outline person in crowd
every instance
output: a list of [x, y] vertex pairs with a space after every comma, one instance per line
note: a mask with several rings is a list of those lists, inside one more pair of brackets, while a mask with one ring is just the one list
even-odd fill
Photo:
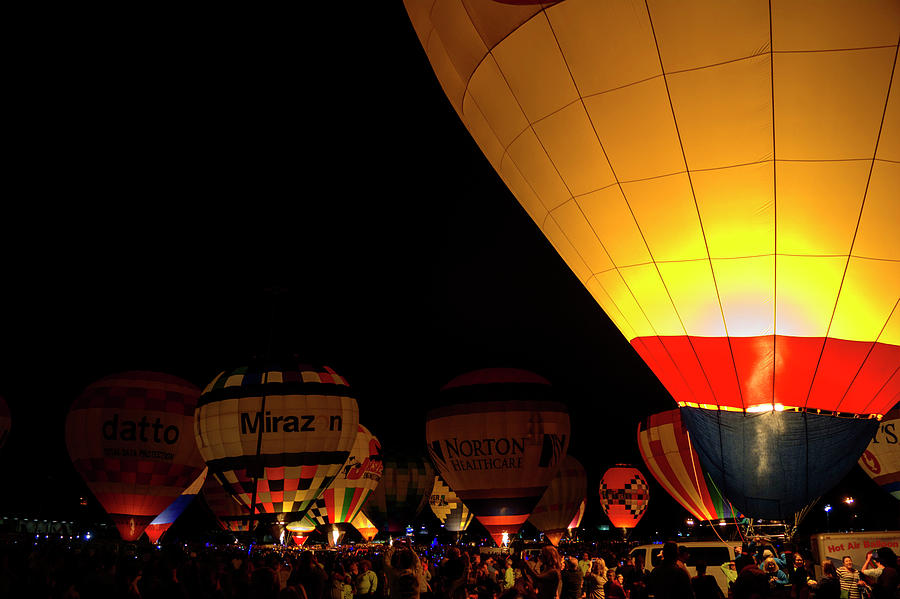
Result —
[[[408, 545], [403, 545], [398, 550], [397, 546], [388, 547], [384, 552], [384, 571], [387, 578], [390, 599], [400, 599], [400, 589], [398, 585], [399, 577], [406, 574], [412, 574], [417, 578], [418, 582], [416, 589], [417, 596], [426, 587], [424, 571], [420, 560], [416, 552]], [[404, 585], [404, 592], [411, 592], [411, 587], [408, 583]]]
[[624, 576], [621, 574], [613, 574], [608, 579], [604, 587], [604, 591], [606, 599], [628, 599], [628, 594], [624, 586]]
[[815, 584], [814, 573], [811, 562], [799, 553], [793, 553], [793, 571], [789, 574], [789, 578], [791, 585], [791, 595], [793, 599], [809, 599], [812, 589]]
[[308, 599], [330, 599], [330, 593], [326, 594], [328, 590], [328, 575], [319, 563], [314, 553], [308, 550], [300, 554], [297, 567], [292, 569], [292, 573], [288, 581], [288, 585], [302, 585], [307, 595]]
[[556, 548], [548, 545], [542, 548], [539, 554], [538, 561], [541, 567], [540, 571], [532, 562], [524, 562], [523, 575], [529, 579], [536, 591], [537, 599], [558, 599], [561, 587], [561, 580], [562, 560]]
[[779, 566], [775, 558], [770, 556], [764, 560], [762, 569], [766, 573], [768, 585], [772, 595], [780, 597], [784, 596], [789, 589], [791, 584], [788, 575]]
[[758, 599], [766, 596], [770, 593], [769, 578], [765, 571], [759, 568], [752, 554], [748, 552], [749, 560], [744, 559], [744, 553], [735, 561], [744, 564], [740, 570], [732, 588], [734, 599]]
[[579, 567], [577, 558], [570, 557], [565, 560], [563, 569], [561, 574], [562, 584], [560, 595], [560, 599], [581, 599], [582, 595], [583, 576]]
[[358, 566], [360, 570], [360, 574], [356, 580], [356, 595], [357, 599], [365, 599], [375, 597], [378, 587], [378, 578], [376, 573], [372, 571], [372, 563], [368, 560], [361, 560]]
[[605, 561], [601, 558], [597, 558], [592, 563], [590, 569], [583, 579], [583, 587], [585, 599], [605, 599], [605, 595], [604, 588], [607, 582], [606, 576], [607, 572]]
[[860, 580], [859, 571], [855, 569], [851, 556], [843, 556], [842, 561], [842, 565], [837, 569], [837, 573], [840, 580], [842, 595], [846, 594], [849, 599], [861, 599]]
[[815, 596], [816, 599], [839, 599], [841, 595], [841, 583], [834, 564], [830, 561], [825, 561], [822, 566], [823, 575], [819, 580], [816, 587]]
[[691, 585], [696, 599], [724, 599], [724, 596], [714, 576], [707, 574], [707, 566], [706, 562], [702, 560], [698, 560], [695, 564], [697, 575], [691, 579]]
[[673, 542], [666, 542], [662, 550], [662, 563], [651, 572], [649, 579], [649, 592], [659, 599], [680, 599], [693, 598], [693, 593], [690, 576], [686, 570], [678, 565], [678, 546]]
[[515, 574], [511, 557], [507, 556], [503, 562], [504, 568], [502, 572], [502, 580], [503, 578], [502, 588], [504, 592], [512, 589], [515, 584]]
[[689, 571], [687, 568], [687, 563], [690, 555], [686, 547], [682, 545], [678, 547], [678, 556], [676, 561], [676, 565], [681, 568], [690, 575]]
[[[896, 555], [890, 547], [879, 547], [871, 557], [871, 563], [872, 567], [868, 569], [864, 568], [861, 573], [861, 583], [871, 594], [871, 599], [893, 599], [900, 596], [900, 572], [898, 572], [898, 561]], [[873, 575], [877, 572], [877, 576]]]
[[582, 559], [578, 560], [578, 566], [582, 573], [583, 577], [587, 575], [590, 570], [591, 572], [592, 565], [590, 557], [588, 553], [584, 552], [582, 555]]

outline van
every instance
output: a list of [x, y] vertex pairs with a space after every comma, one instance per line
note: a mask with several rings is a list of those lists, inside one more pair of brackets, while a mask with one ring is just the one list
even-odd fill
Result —
[[830, 533], [821, 533], [812, 535], [810, 539], [817, 580], [822, 576], [822, 566], [825, 561], [831, 561], [837, 567], [841, 567], [843, 556], [849, 556], [857, 569], [862, 568], [867, 552], [876, 550], [880, 547], [889, 547], [896, 553], [900, 553], [900, 531], [867, 531], [865, 532]]
[[[701, 541], [679, 542], [679, 547], [684, 546], [689, 554], [686, 565], [691, 577], [696, 576], [696, 561], [701, 560], [707, 564], [707, 574], [712, 575], [716, 580], [723, 593], [728, 597], [728, 582], [721, 566], [734, 560], [741, 552], [741, 542]], [[632, 549], [629, 555], [642, 563], [645, 571], [651, 571], [662, 562], [661, 556], [662, 544], [652, 544], [650, 545], [641, 545]]]

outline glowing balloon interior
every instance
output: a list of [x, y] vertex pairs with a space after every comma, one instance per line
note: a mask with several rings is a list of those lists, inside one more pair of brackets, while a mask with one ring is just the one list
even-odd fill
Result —
[[568, 454], [539, 502], [530, 515], [529, 520], [555, 547], [566, 532], [573, 520], [579, 517], [579, 511], [583, 509], [584, 500], [587, 494], [587, 478], [585, 470], [579, 461]]
[[646, 511], [649, 501], [649, 487], [643, 475], [635, 468], [628, 466], [620, 465], [608, 469], [602, 477], [599, 491], [602, 508], [614, 526], [626, 530], [635, 527]]

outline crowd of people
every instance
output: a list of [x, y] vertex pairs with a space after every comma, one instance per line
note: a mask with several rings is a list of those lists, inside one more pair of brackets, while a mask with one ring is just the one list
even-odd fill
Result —
[[74, 548], [61, 545], [8, 544], [0, 548], [0, 597], [62, 599], [124, 598], [129, 599], [646, 599], [789, 599], [896, 599], [898, 595], [897, 558], [889, 548], [877, 549], [858, 569], [847, 556], [839, 568], [827, 561], [818, 580], [809, 557], [788, 550], [777, 555], [770, 549], [747, 547], [734, 561], [712, 567], [721, 568], [729, 585], [726, 593], [702, 561], [691, 561], [688, 550], [670, 542], [663, 546], [658, 564], [649, 571], [639, 559], [604, 548], [571, 546], [568, 556], [550, 545], [533, 552], [493, 553], [471, 547], [449, 546], [415, 547], [400, 541], [390, 546], [354, 546], [337, 550], [298, 551], [277, 547], [246, 549], [230, 547], [172, 545], [164, 547], [82, 545]]

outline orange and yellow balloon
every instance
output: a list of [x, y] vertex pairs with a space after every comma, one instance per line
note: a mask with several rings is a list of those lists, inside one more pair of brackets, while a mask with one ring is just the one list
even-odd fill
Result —
[[584, 505], [587, 492], [587, 478], [585, 470], [579, 461], [571, 455], [567, 455], [559, 470], [542, 497], [531, 513], [528, 520], [545, 535], [552, 545], [557, 546], [559, 541], [569, 528], [574, 528], [579, 525], [571, 526], [575, 519], [581, 520], [579, 514], [583, 514]]

